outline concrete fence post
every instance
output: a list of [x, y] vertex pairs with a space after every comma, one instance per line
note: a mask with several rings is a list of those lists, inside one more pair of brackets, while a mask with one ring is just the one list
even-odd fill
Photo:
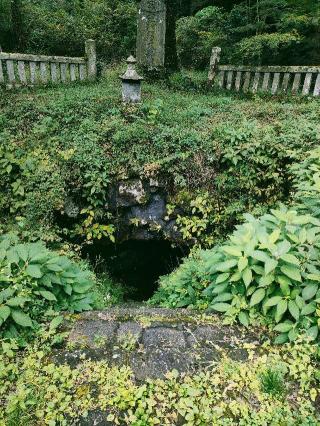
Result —
[[209, 84], [212, 84], [214, 81], [216, 74], [218, 70], [220, 59], [221, 52], [221, 48], [219, 47], [213, 47], [212, 50], [210, 61], [210, 65], [209, 69], [208, 80]]
[[97, 74], [97, 67], [96, 48], [96, 44], [95, 40], [90, 39], [85, 41], [85, 50], [87, 62], [88, 74], [88, 79], [92, 81], [96, 80]]

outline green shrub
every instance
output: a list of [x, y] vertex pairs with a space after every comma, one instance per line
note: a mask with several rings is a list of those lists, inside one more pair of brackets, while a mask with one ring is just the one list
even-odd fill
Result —
[[275, 369], [269, 368], [260, 375], [261, 387], [262, 391], [267, 394], [277, 397], [283, 397], [286, 392], [286, 388], [284, 378], [284, 373]]
[[[245, 215], [246, 222], [238, 227], [226, 243], [211, 250], [201, 252], [198, 259], [189, 259], [171, 276], [163, 278], [159, 292], [152, 300], [167, 306], [201, 308], [224, 313], [231, 322], [236, 319], [247, 327], [258, 313], [266, 317], [268, 322], [274, 325], [274, 330], [281, 333], [276, 340], [279, 343], [295, 340], [300, 332], [306, 332], [311, 339], [316, 339], [319, 333], [320, 323], [320, 220], [308, 214], [301, 214], [296, 210], [283, 207], [257, 219], [250, 214]], [[309, 161], [319, 162], [319, 150], [311, 154]], [[319, 190], [315, 194], [319, 199]], [[311, 171], [316, 168], [310, 165]]]
[[296, 191], [295, 198], [299, 204], [299, 209], [304, 212], [307, 211], [312, 213], [312, 215], [320, 219], [320, 149], [314, 149], [311, 153], [303, 162], [292, 167], [292, 169], [295, 175], [295, 187]]
[[47, 250], [42, 243], [20, 244], [15, 237], [5, 235], [0, 238], [0, 335], [7, 337], [15, 337], [20, 333], [24, 334], [37, 328], [41, 322], [50, 320], [61, 311], [80, 312], [92, 309], [94, 302], [94, 296], [92, 292], [93, 281], [90, 273], [81, 269], [66, 257], [58, 255]]
[[[292, 191], [293, 176], [290, 168], [292, 163], [303, 160], [308, 150], [319, 144], [319, 103], [311, 100], [280, 102], [276, 100], [236, 98], [229, 95], [181, 92], [178, 73], [175, 77], [179, 93], [160, 84], [144, 86], [145, 99], [142, 105], [122, 105], [116, 78], [120, 71], [111, 70], [111, 77], [93, 85], [39, 89], [35, 92], [10, 92], [0, 100], [0, 199], [1, 227], [4, 233], [14, 230], [24, 239], [41, 239], [51, 244], [59, 243], [67, 237], [82, 245], [100, 237], [113, 239], [117, 219], [110, 214], [108, 195], [115, 181], [133, 177], [148, 179], [152, 176], [164, 182], [166, 191], [170, 196], [169, 203], [176, 206], [173, 215], [180, 214], [183, 231], [193, 223], [188, 218], [195, 215], [197, 232], [184, 235], [191, 244], [194, 238], [206, 249], [227, 236], [242, 219], [244, 212], [260, 215], [280, 201], [286, 202]], [[182, 73], [182, 80], [187, 76], [198, 88], [202, 87], [201, 73]], [[202, 198], [207, 200], [205, 225], [203, 229], [203, 211], [197, 203]], [[70, 219], [67, 206], [70, 200], [75, 207], [75, 215]], [[196, 235], [202, 227], [202, 235]]]

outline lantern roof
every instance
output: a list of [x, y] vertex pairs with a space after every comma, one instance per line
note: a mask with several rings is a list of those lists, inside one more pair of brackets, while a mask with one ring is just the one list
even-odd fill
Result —
[[132, 56], [134, 55], [130, 55], [127, 59], [126, 61], [128, 65], [126, 72], [121, 76], [119, 77], [124, 81], [139, 81], [143, 80], [143, 77], [139, 75], [135, 69], [135, 65], [137, 62], [137, 60]]

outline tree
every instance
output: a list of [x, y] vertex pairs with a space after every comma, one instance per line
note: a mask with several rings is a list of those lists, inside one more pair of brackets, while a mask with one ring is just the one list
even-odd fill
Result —
[[23, 30], [21, 10], [21, 0], [0, 0], [0, 45], [4, 49], [9, 50], [21, 47], [23, 43]]

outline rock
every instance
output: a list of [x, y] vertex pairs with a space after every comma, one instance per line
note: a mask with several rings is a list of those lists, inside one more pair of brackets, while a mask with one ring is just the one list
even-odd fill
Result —
[[142, 333], [142, 326], [139, 324], [135, 322], [130, 321], [128, 322], [121, 323], [118, 329], [117, 334], [117, 342], [123, 342], [123, 340], [127, 338], [132, 336], [136, 341], [139, 341], [141, 337]]
[[204, 318], [200, 314], [186, 309], [172, 310], [157, 308], [150, 308], [146, 306], [126, 305], [121, 307], [117, 307], [101, 312], [88, 312], [80, 315], [79, 320], [72, 324], [67, 347], [56, 352], [53, 357], [53, 362], [64, 363], [74, 366], [86, 359], [97, 360], [107, 360], [111, 365], [128, 366], [132, 369], [134, 381], [143, 381], [147, 378], [163, 378], [169, 371], [176, 370], [180, 373], [197, 372], [209, 368], [224, 356], [242, 362], [247, 360], [248, 356], [246, 346], [249, 342], [254, 349], [259, 350], [260, 336], [266, 336], [265, 330], [257, 332], [240, 327], [222, 325], [220, 318], [212, 313]]
[[152, 347], [152, 346], [161, 348], [166, 347], [185, 348], [187, 344], [185, 337], [183, 332], [175, 330], [176, 329], [165, 327], [160, 327], [158, 328], [150, 328], [145, 331], [143, 337], [143, 344], [145, 348]]
[[71, 219], [75, 219], [79, 216], [80, 212], [80, 206], [78, 205], [77, 204], [72, 197], [66, 197], [64, 204], [64, 210], [67, 217]]
[[156, 378], [163, 378], [169, 371], [176, 370], [180, 373], [185, 373], [193, 369], [194, 359], [195, 361], [194, 354], [187, 352], [179, 350], [175, 347], [173, 350], [169, 350], [157, 348], [149, 352], [147, 359], [142, 369], [135, 373], [141, 381], [147, 378], [155, 379]]
[[85, 320], [83, 321], [77, 321], [75, 326], [72, 331], [69, 337], [69, 341], [74, 344], [79, 346], [96, 347], [101, 347], [113, 341], [115, 336], [115, 332], [118, 324], [112, 321], [105, 321], [97, 319], [90, 321]]
[[141, 206], [134, 206], [130, 209], [129, 216], [133, 218], [137, 218], [144, 224], [148, 224], [155, 222], [162, 222], [166, 214], [166, 202], [164, 198], [158, 194], [154, 194], [151, 198], [149, 202], [145, 205]]
[[119, 183], [119, 186], [117, 198], [117, 207], [128, 207], [145, 203], [147, 195], [143, 187], [142, 181], [139, 179], [135, 179], [133, 180], [123, 181]]

